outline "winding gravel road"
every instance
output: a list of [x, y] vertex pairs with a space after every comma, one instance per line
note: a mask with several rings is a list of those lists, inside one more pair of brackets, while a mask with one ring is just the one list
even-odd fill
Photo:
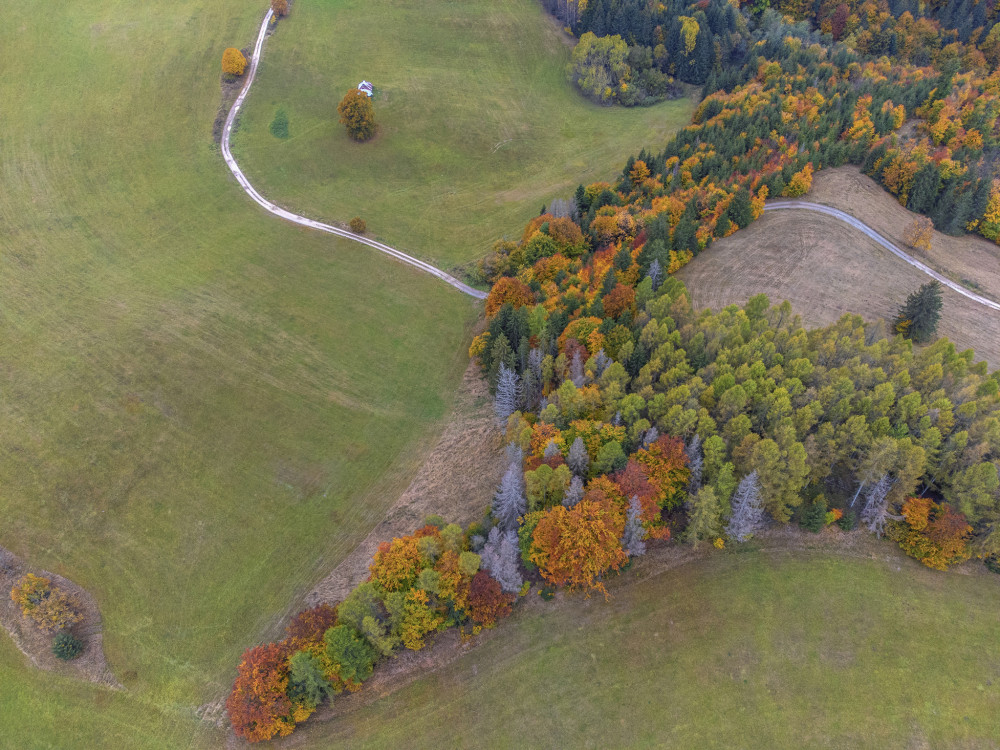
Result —
[[260, 59], [263, 45], [273, 13], [270, 9], [263, 20], [254, 48], [245, 82], [225, 121], [221, 141], [221, 149], [225, 162], [245, 193], [256, 203], [269, 212], [289, 222], [339, 236], [368, 246], [436, 277], [475, 299], [486, 299], [487, 293], [473, 288], [438, 268], [382, 243], [340, 228], [298, 215], [280, 207], [269, 201], [254, 188], [233, 157], [230, 147], [230, 138], [234, 123], [253, 83]]
[[[244, 84], [226, 119], [221, 140], [221, 148], [225, 162], [244, 191], [252, 200], [269, 212], [289, 222], [339, 236], [368, 246], [436, 277], [475, 299], [485, 299], [487, 293], [473, 288], [438, 268], [382, 243], [340, 228], [295, 214], [267, 200], [251, 184], [231, 153], [230, 140], [233, 125], [254, 81], [273, 11], [268, 10], [260, 27]], [[829, 206], [798, 200], [781, 200], [766, 203], [764, 211], [787, 210], [807, 210], [826, 214], [847, 223], [879, 244], [901, 259], [963, 296], [996, 311], [1000, 311], [1000, 304], [976, 294], [947, 278], [911, 256], [867, 225], [849, 214]]]
[[825, 214], [836, 218], [855, 228], [909, 264], [917, 268], [959, 294], [994, 310], [1000, 311], [1000, 304], [976, 294], [947, 278], [911, 256], [864, 223], [845, 212], [825, 205], [796, 200], [786, 200], [765, 203], [764, 211], [797, 209], [795, 210], [807, 210]]

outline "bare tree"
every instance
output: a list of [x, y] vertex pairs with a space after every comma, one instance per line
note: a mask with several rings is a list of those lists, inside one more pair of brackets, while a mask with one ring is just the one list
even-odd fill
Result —
[[570, 378], [574, 384], [579, 388], [586, 384], [586, 376], [584, 370], [584, 365], [581, 353], [576, 351], [573, 357], [570, 368]]
[[727, 535], [739, 542], [745, 542], [761, 526], [763, 519], [763, 500], [761, 494], [761, 488], [756, 469], [742, 479], [732, 499], [732, 512], [726, 530]]
[[523, 584], [518, 565], [519, 553], [518, 541], [516, 532], [512, 530], [503, 533], [498, 527], [493, 527], [481, 552], [481, 563], [484, 569], [488, 570], [504, 591], [511, 593], [519, 592]]
[[663, 274], [661, 266], [658, 260], [654, 259], [651, 263], [647, 272], [647, 276], [651, 279], [654, 291], [658, 290], [663, 278]]
[[571, 508], [581, 501], [584, 495], [584, 488], [583, 481], [580, 476], [573, 476], [564, 496], [562, 503], [566, 508]]
[[641, 448], [648, 449], [659, 437], [659, 433], [656, 427], [654, 425], [644, 432], [640, 445]]
[[501, 425], [505, 423], [509, 416], [519, 409], [522, 396], [521, 382], [517, 372], [501, 362], [497, 382], [494, 409], [498, 421]]
[[542, 373], [542, 363], [544, 359], [544, 354], [540, 348], [536, 347], [529, 350], [528, 361], [528, 365], [536, 375], [540, 382]]
[[567, 459], [567, 463], [572, 472], [578, 476], [585, 476], [589, 467], [589, 455], [587, 450], [581, 437], [577, 437], [572, 444], [569, 451]]
[[637, 496], [632, 496], [627, 513], [627, 517], [621, 544], [625, 552], [630, 556], [635, 556], [644, 554], [646, 550], [644, 539], [646, 533], [640, 520], [641, 506]]
[[560, 455], [560, 451], [555, 441], [550, 439], [547, 443], [542, 457], [547, 460]]
[[523, 473], [520, 461], [511, 463], [501, 482], [492, 504], [492, 515], [503, 530], [516, 530], [518, 526], [518, 518], [526, 513], [527, 505]]
[[608, 367], [612, 364], [613, 360], [606, 355], [602, 347], [595, 356], [595, 376], [600, 377]]
[[688, 465], [690, 472], [690, 478], [688, 488], [688, 492], [693, 495], [700, 489], [702, 481], [703, 463], [703, 454], [701, 446], [701, 437], [696, 433], [686, 447], [685, 451], [688, 458]]
[[861, 521], [873, 533], [879, 538], [884, 534], [887, 523], [891, 520], [900, 520], [900, 516], [892, 514], [889, 509], [888, 495], [894, 483], [888, 474], [884, 474], [866, 493], [866, 502], [861, 514]]

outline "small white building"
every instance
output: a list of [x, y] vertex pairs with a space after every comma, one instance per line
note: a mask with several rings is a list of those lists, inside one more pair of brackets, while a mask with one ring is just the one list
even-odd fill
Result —
[[358, 84], [357, 89], [365, 93], [370, 98], [373, 94], [373, 85], [369, 82], [365, 80]]

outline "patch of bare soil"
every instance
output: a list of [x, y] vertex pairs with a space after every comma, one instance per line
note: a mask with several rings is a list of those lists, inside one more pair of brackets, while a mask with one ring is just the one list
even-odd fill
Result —
[[502, 432], [497, 428], [492, 409], [492, 402], [485, 382], [474, 364], [469, 364], [458, 392], [454, 414], [438, 442], [412, 482], [386, 516], [350, 555], [341, 562], [306, 598], [310, 607], [323, 602], [336, 603], [367, 578], [369, 566], [379, 543], [418, 529], [428, 515], [439, 514], [447, 521], [465, 525], [483, 517], [504, 471]]
[[[35, 667], [118, 689], [124, 689], [111, 672], [104, 655], [100, 613], [95, 600], [86, 590], [64, 577], [28, 566], [19, 557], [0, 546], [0, 623], [18, 648]], [[21, 614], [19, 606], [10, 599], [9, 592], [27, 572], [49, 578], [55, 586], [73, 595], [80, 604], [84, 617], [71, 631], [84, 642], [84, 652], [77, 658], [68, 662], [58, 659], [52, 652], [52, 635], [44, 632]]]

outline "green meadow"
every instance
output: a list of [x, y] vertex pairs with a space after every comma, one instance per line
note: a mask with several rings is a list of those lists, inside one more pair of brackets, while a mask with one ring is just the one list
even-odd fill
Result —
[[[536, 0], [427, 0], [418, 3], [395, 0], [299, 0], [264, 45], [266, 50], [232, 147], [246, 174], [264, 193], [283, 206], [310, 217], [345, 222], [356, 214], [367, 220], [371, 235], [445, 268], [481, 257], [501, 236], [519, 237], [524, 224], [555, 198], [571, 198], [577, 184], [615, 178], [630, 153], [661, 148], [671, 134], [688, 123], [694, 106], [690, 98], [634, 109], [600, 107], [583, 99], [565, 79], [571, 46]], [[342, 95], [365, 78], [376, 86], [374, 104], [379, 130], [374, 140], [359, 145], [349, 140], [335, 110]], [[278, 139], [268, 129], [279, 108], [287, 113], [290, 137]]]

